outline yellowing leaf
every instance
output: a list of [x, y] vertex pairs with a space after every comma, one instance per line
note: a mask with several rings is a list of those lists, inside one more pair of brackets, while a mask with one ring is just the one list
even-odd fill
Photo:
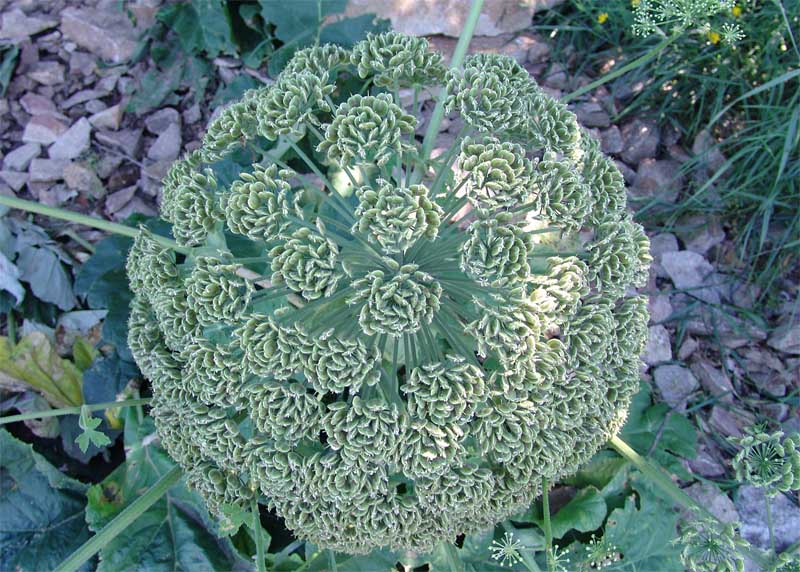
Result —
[[31, 332], [12, 347], [7, 337], [0, 337], [0, 386], [27, 386], [39, 391], [55, 408], [83, 405], [82, 384], [82, 373], [73, 363], [59, 356], [45, 334], [38, 332]]

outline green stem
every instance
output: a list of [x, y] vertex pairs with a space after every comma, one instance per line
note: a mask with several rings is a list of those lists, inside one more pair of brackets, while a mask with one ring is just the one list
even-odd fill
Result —
[[[0, 195], [0, 204], [26, 211], [80, 224], [115, 234], [136, 238], [140, 231], [136, 228], [73, 212], [60, 208], [48, 206], [35, 202], [8, 196]], [[179, 246], [174, 240], [153, 234], [155, 240], [164, 246], [178, 252], [189, 252], [186, 248]]]
[[256, 544], [256, 564], [258, 572], [266, 572], [265, 557], [265, 549], [260, 518], [259, 505], [256, 497], [254, 496], [251, 502], [251, 510], [253, 514], [253, 521], [252, 525]]
[[663, 39], [663, 40], [642, 56], [588, 84], [572, 92], [561, 98], [562, 103], [567, 103], [580, 96], [642, 65], [657, 55], [678, 38], [682, 34], [682, 29]]
[[[53, 409], [44, 411], [33, 411], [15, 415], [0, 417], [0, 426], [11, 423], [20, 421], [68, 415], [73, 414], [80, 414], [82, 406], [76, 406], [57, 409]], [[126, 407], [144, 405], [151, 403], [151, 398], [141, 398], [120, 401], [106, 402], [88, 405], [89, 411], [95, 411], [120, 407]]]
[[773, 556], [777, 555], [776, 551], [774, 529], [769, 495], [767, 495], [765, 490], [764, 498], [765, 502], [766, 516], [770, 542], [770, 546]]
[[338, 572], [338, 568], [335, 557], [335, 554], [333, 550], [328, 549], [328, 558], [331, 571], [332, 572]]
[[161, 498], [170, 488], [178, 482], [182, 475], [180, 467], [175, 466], [166, 473], [146, 492], [134, 501], [98, 533], [87, 541], [57, 567], [56, 572], [74, 572], [84, 563], [109, 543]]
[[9, 341], [9, 345], [13, 348], [16, 344], [16, 323], [13, 309], [9, 309], [7, 313], [7, 336]]
[[553, 538], [550, 515], [549, 498], [549, 485], [547, 477], [542, 477], [542, 484], [543, 520], [543, 525], [545, 536], [545, 550], [548, 572], [555, 572], [555, 564], [553, 558]]
[[[429, 159], [438, 134], [438, 130], [444, 115], [444, 107], [447, 96], [446, 86], [440, 89], [439, 97], [424, 136], [421, 154], [421, 169], [415, 169], [412, 179], [412, 183], [418, 182], [422, 177], [425, 166]], [[462, 65], [470, 42], [472, 38], [483, 4], [483, 0], [473, 0], [472, 4], [451, 60], [450, 69], [457, 69]]]

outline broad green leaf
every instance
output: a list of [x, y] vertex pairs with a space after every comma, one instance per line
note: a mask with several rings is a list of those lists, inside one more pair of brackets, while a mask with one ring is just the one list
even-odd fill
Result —
[[111, 235], [95, 244], [95, 253], [81, 266], [76, 275], [75, 282], [75, 292], [80, 296], [87, 296], [90, 290], [96, 281], [100, 280], [102, 276], [111, 270], [124, 268], [128, 252], [132, 244], [132, 239], [117, 235]]
[[[213, 524], [199, 496], [187, 489], [183, 482], [179, 482], [141, 516], [100, 551], [99, 572], [196, 572], [234, 569], [241, 565], [228, 539], [219, 539], [213, 531]], [[125, 439], [126, 461], [116, 469], [102, 482], [89, 488], [86, 517], [92, 530], [98, 531], [174, 466], [170, 457], [149, 438], [146, 445], [142, 443], [153, 431], [152, 419], [146, 418], [140, 425], [134, 408], [128, 408], [126, 415]]]
[[85, 372], [92, 364], [98, 353], [96, 349], [83, 337], [77, 337], [72, 347], [72, 352], [73, 360], [77, 368], [83, 372]]
[[72, 281], [64, 269], [58, 256], [48, 248], [27, 247], [20, 250], [16, 261], [20, 280], [29, 283], [31, 290], [36, 297], [43, 301], [55, 304], [62, 310], [71, 310], [77, 303], [72, 285]]
[[[83, 374], [83, 389], [84, 399], [87, 404], [108, 402], [118, 400], [123, 395], [133, 379], [140, 377], [140, 373], [135, 363], [122, 359], [116, 351], [95, 360], [90, 367]], [[121, 412], [120, 408], [110, 408], [105, 411], [104, 417], [111, 429], [120, 429], [123, 424], [119, 416]]]
[[563, 484], [567, 484], [581, 488], [588, 486], [593, 486], [599, 488], [605, 487], [613, 478], [620, 468], [627, 464], [627, 460], [620, 458], [615, 452], [604, 449], [596, 453], [589, 462], [582, 466], [578, 472], [562, 481]]
[[18, 269], [6, 256], [3, 252], [0, 252], [0, 291], [4, 291], [10, 293], [18, 304], [22, 301], [25, 295], [24, 287], [19, 283], [20, 273]]
[[590, 486], [578, 491], [575, 497], [558, 511], [551, 519], [551, 525], [554, 538], [560, 539], [571, 530], [576, 530], [582, 532], [590, 532], [601, 527], [607, 513], [607, 506], [603, 497], [595, 487]]
[[30, 332], [12, 347], [7, 337], [0, 337], [0, 385], [6, 383], [26, 385], [42, 393], [47, 400], [55, 407], [79, 406], [83, 404], [81, 371], [70, 361], [59, 356], [45, 334], [41, 332]]
[[[88, 539], [90, 532], [84, 520], [84, 511], [86, 503], [85, 485], [64, 475], [51, 465], [29, 445], [17, 440], [3, 428], [0, 432], [0, 539], [0, 571], [37, 572], [56, 569], [57, 565]], [[91, 570], [91, 563], [87, 563], [82, 569]]]
[[[21, 413], [45, 411], [51, 409], [50, 404], [39, 394], [32, 390], [28, 390], [21, 393], [14, 393], [7, 399], [0, 403], [0, 413], [4, 413], [14, 408]], [[31, 431], [35, 435], [44, 438], [52, 439], [58, 437], [59, 433], [59, 425], [57, 417], [46, 417], [23, 420], [23, 422]]]
[[236, 77], [227, 85], [220, 85], [214, 96], [211, 103], [211, 107], [216, 107], [241, 98], [245, 91], [259, 87], [263, 84], [249, 75], [243, 74]]
[[170, 66], [164, 69], [152, 68], [142, 77], [136, 90], [127, 106], [127, 111], [141, 115], [160, 106], [167, 98], [171, 94], [180, 87], [185, 61], [177, 58]]
[[664, 572], [679, 572], [683, 570], [679, 557], [679, 549], [671, 543], [675, 537], [678, 515], [671, 503], [666, 503], [653, 492], [653, 485], [637, 472], [633, 480], [633, 485], [639, 494], [639, 508], [633, 495], [628, 497], [623, 508], [615, 509], [610, 515], [605, 528], [604, 540], [618, 549], [622, 554], [622, 560], [605, 569], [610, 570], [637, 572], [649, 570]]
[[259, 0], [262, 16], [266, 21], [275, 25], [275, 36], [285, 44], [300, 36], [311, 32], [311, 42], [316, 35], [316, 31], [326, 16], [343, 12], [348, 0], [304, 0], [288, 4], [281, 0]]
[[231, 36], [231, 26], [227, 3], [222, 0], [205, 0], [200, 2], [180, 3], [159, 12], [158, 18], [174, 30], [185, 53], [198, 55], [204, 52], [210, 59], [222, 54], [236, 55], [236, 48]]
[[320, 33], [320, 43], [334, 43], [339, 44], [345, 47], [351, 47], [357, 42], [365, 38], [369, 32], [378, 33], [389, 30], [389, 21], [376, 19], [375, 14], [364, 14], [359, 16], [351, 18], [344, 18], [331, 23], [323, 27]]
[[653, 458], [667, 469], [679, 475], [688, 475], [677, 457], [692, 458], [696, 455], [696, 447], [697, 437], [695, 428], [687, 418], [678, 412], [670, 412], [669, 407], [662, 403], [651, 404], [650, 387], [647, 383], [642, 382], [640, 391], [633, 399], [630, 407], [628, 420], [619, 436], [638, 452], [646, 456], [658, 438], [657, 444], [652, 454]]

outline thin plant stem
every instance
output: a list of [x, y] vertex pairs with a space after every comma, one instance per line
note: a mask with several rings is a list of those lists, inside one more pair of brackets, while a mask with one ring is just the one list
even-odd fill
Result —
[[770, 545], [771, 550], [773, 555], [777, 555], [776, 550], [774, 530], [771, 507], [770, 502], [770, 497], [765, 492], [764, 496], [767, 524], [769, 533]]
[[[415, 169], [411, 179], [414, 184], [421, 179], [425, 166], [429, 159], [438, 133], [439, 127], [444, 116], [444, 107], [447, 96], [446, 87], [442, 87], [428, 126], [424, 135], [421, 153], [421, 169]], [[462, 65], [480, 15], [484, 0], [473, 0], [472, 4], [451, 60], [450, 69], [457, 69]]]
[[[35, 202], [8, 196], [0, 195], [0, 204], [21, 210], [47, 216], [58, 219], [76, 223], [112, 233], [135, 238], [139, 235], [140, 229], [77, 213], [64, 209], [48, 206]], [[179, 246], [174, 240], [158, 235], [153, 235], [155, 240], [160, 244], [172, 250], [183, 253], [189, 252], [187, 248]]]
[[645, 54], [623, 66], [580, 88], [568, 94], [561, 99], [562, 103], [567, 103], [587, 92], [591, 91], [644, 64], [656, 56], [665, 49], [672, 43], [682, 34], [682, 30], [680, 30], [665, 38]]
[[[75, 414], [80, 414], [83, 406], [76, 406], [57, 409], [53, 409], [44, 411], [33, 411], [15, 415], [0, 417], [0, 426], [11, 423], [25, 420], [47, 418]], [[86, 405], [89, 411], [95, 411], [120, 407], [127, 407], [145, 405], [151, 403], [151, 398], [139, 398], [120, 401], [106, 402]]]
[[263, 536], [261, 532], [261, 525], [259, 507], [257, 499], [255, 495], [251, 502], [251, 510], [253, 514], [253, 521], [252, 526], [256, 544], [256, 564], [258, 572], [266, 572], [265, 557], [265, 550]]
[[552, 531], [550, 510], [549, 503], [549, 483], [547, 477], [542, 477], [542, 492], [543, 514], [543, 525], [545, 536], [545, 550], [548, 572], [555, 572], [555, 565], [553, 557], [553, 535]]
[[7, 336], [9, 343], [12, 349], [16, 344], [16, 322], [13, 309], [9, 309], [7, 313]]
[[332, 572], [338, 572], [338, 568], [336, 560], [334, 551], [330, 549], [327, 550], [328, 556], [329, 564], [331, 571]]
[[181, 479], [182, 473], [180, 467], [175, 466], [167, 472], [149, 489], [142, 495], [136, 499], [99, 532], [80, 547], [70, 556], [59, 565], [55, 572], [75, 572], [83, 564], [115, 538], [154, 504], [174, 485]]

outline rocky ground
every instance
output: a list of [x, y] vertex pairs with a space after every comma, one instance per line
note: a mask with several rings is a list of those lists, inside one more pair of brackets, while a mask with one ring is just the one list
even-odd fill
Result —
[[[195, 104], [188, 93], [179, 94], [175, 104], [140, 117], [124, 111], [133, 89], [148, 63], [126, 64], [136, 49], [138, 32], [126, 16], [107, 4], [0, 0], [2, 15], [0, 37], [20, 46], [20, 61], [5, 97], [0, 100], [0, 192], [119, 221], [134, 213], [156, 214], [161, 180], [171, 162], [183, 152], [197, 146], [210, 114], [208, 106]], [[758, 419], [768, 417], [788, 431], [800, 431], [796, 394], [800, 388], [800, 324], [797, 314], [798, 283], [784, 282], [782, 304], [767, 313], [754, 304], [760, 293], [726, 265], [734, 249], [724, 221], [698, 216], [681, 219], [671, 232], [651, 232], [654, 263], [646, 293], [650, 296], [651, 322], [644, 375], [673, 410], [691, 416], [700, 430], [699, 457], [688, 463], [693, 473], [714, 481], [729, 476], [732, 447], [727, 440]], [[708, 137], [687, 141], [647, 117], [631, 118], [618, 125], [611, 122], [620, 103], [602, 87], [570, 105], [583, 125], [601, 141], [603, 150], [614, 157], [629, 186], [633, 209], [657, 199], [668, 204], [683, 199], [687, 182], [680, 168], [691, 157], [709, 150]], [[552, 62], [548, 44], [529, 32], [475, 38], [472, 49], [508, 53], [523, 63], [542, 85], [556, 97], [590, 81], [585, 77], [570, 77], [566, 63]], [[712, 485], [697, 482], [686, 491], [726, 519], [741, 520], [745, 538], [765, 548], [768, 543], [760, 491], [749, 487], [740, 488], [734, 499]], [[781, 494], [773, 500], [779, 550], [800, 539], [800, 507]], [[213, 62], [220, 81], [229, 82], [242, 71], [237, 62], [222, 58]], [[141, 29], [151, 21], [158, 1], [132, 3]], [[447, 52], [454, 48], [455, 39], [437, 35], [433, 44]], [[442, 142], [453, 137], [459, 127], [443, 122]], [[707, 153], [708, 171], [725, 161], [718, 153]], [[97, 236], [93, 231], [81, 231], [86, 238]]]

